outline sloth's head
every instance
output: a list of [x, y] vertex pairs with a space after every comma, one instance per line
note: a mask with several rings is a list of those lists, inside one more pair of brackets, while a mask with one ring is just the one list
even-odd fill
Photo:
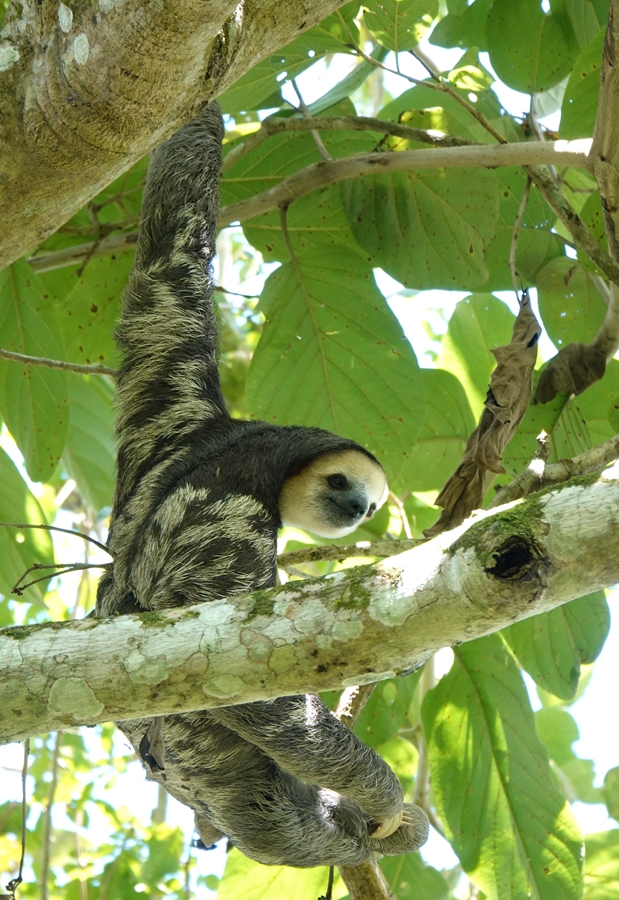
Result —
[[361, 524], [370, 519], [386, 500], [388, 489], [385, 473], [381, 465], [372, 457], [359, 450], [352, 448], [320, 455], [297, 472], [287, 478], [280, 494], [279, 503], [280, 516], [283, 524], [299, 527], [319, 536], [329, 538], [343, 537], [351, 533]]

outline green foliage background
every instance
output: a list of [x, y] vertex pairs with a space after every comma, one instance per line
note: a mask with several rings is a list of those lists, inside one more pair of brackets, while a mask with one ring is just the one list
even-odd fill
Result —
[[[396, 496], [357, 538], [416, 536], [436, 518], [430, 503], [454, 469], [483, 404], [494, 361], [491, 350], [509, 341], [515, 314], [492, 292], [512, 290], [508, 251], [527, 176], [517, 167], [379, 174], [318, 189], [289, 207], [286, 241], [277, 212], [259, 216], [224, 234], [218, 272], [224, 287], [248, 295], [220, 294], [221, 367], [224, 392], [233, 414], [329, 428], [359, 440], [381, 458]], [[610, 816], [619, 817], [619, 767], [607, 772], [602, 789], [596, 786], [593, 762], [576, 756], [577, 725], [569, 711], [609, 633], [609, 611], [603, 594], [595, 594], [456, 649], [452, 669], [431, 689], [415, 674], [378, 685], [357, 726], [357, 733], [391, 763], [412, 798], [421, 753], [429, 762], [432, 784], [429, 803], [460, 863], [438, 872], [417, 855], [382, 862], [397, 899], [436, 900], [468, 896], [471, 883], [478, 898], [525, 900], [610, 900], [619, 896], [619, 829], [582, 837], [569, 802], [605, 803]], [[292, 79], [317, 66], [332, 86], [308, 107], [310, 116], [369, 115], [482, 143], [494, 141], [466, 103], [511, 142], [531, 140], [528, 94], [541, 116], [560, 111], [560, 138], [590, 137], [595, 123], [602, 42], [609, 4], [603, 0], [551, 0], [547, 10], [536, 0], [373, 0], [346, 6], [252, 69], [220, 98], [227, 126], [221, 205], [253, 197], [323, 157], [309, 132], [289, 132], [269, 137], [249, 152], [242, 150], [266, 116], [297, 117], [282, 92]], [[162, 799], [150, 818], [130, 804], [114, 808], [107, 796], [128, 769], [143, 777], [108, 729], [36, 739], [31, 746], [26, 884], [21, 896], [95, 900], [118, 900], [138, 896], [186, 898], [216, 889], [218, 898], [313, 900], [326, 889], [327, 872], [266, 869], [230, 851], [222, 878], [198, 874], [204, 867], [178, 827], [167, 824]], [[5, 449], [24, 458], [19, 467], [0, 449], [0, 520], [25, 524], [55, 521], [104, 539], [114, 483], [113, 379], [0, 361], [0, 411]], [[119, 362], [112, 334], [133, 253], [88, 258], [81, 266], [45, 268], [46, 254], [136, 227], [147, 160], [141, 160], [25, 260], [0, 273], [0, 347], [36, 356], [114, 367]], [[600, 275], [563, 229], [541, 195], [533, 189], [523, 217], [516, 259], [522, 284], [536, 288], [542, 325], [556, 348], [593, 338], [606, 312]], [[504, 456], [507, 482], [529, 463], [541, 428], [550, 433], [554, 459], [579, 454], [619, 431], [619, 364], [612, 362], [605, 377], [580, 397], [531, 408]], [[53, 561], [53, 543], [47, 532], [1, 528], [0, 625], [67, 618], [90, 610], [97, 578], [88, 572], [31, 586], [18, 603], [10, 588], [29, 566]], [[441, 335], [425, 325], [434, 347], [421, 366], [373, 276], [378, 267], [402, 285], [400, 296], [413, 308], [426, 290], [466, 291]], [[381, 149], [395, 153], [425, 145], [384, 135], [377, 131], [322, 130], [326, 152], [336, 159]], [[412, 52], [429, 36], [422, 52], [432, 58], [433, 47], [460, 48], [452, 69], [441, 74], [449, 95], [422, 69], [418, 85], [401, 75], [396, 97], [388, 94], [382, 69], [409, 72]], [[557, 173], [568, 199], [605, 247], [599, 194], [592, 176], [578, 168]], [[19, 857], [20, 812], [12, 799], [0, 805], [0, 869], [13, 876]], [[504, 109], [495, 78], [522, 94], [522, 115]], [[79, 543], [54, 543], [60, 559], [93, 560]], [[536, 683], [543, 706], [533, 714], [523, 672]], [[313, 542], [307, 534], [289, 532], [288, 550]], [[338, 563], [301, 566], [306, 574], [326, 574]], [[257, 282], [264, 283], [259, 299], [248, 294]], [[335, 898], [347, 892], [336, 879]]]

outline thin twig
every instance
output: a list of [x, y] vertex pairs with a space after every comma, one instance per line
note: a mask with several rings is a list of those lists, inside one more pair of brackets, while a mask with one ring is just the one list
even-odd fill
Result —
[[338, 546], [339, 545], [316, 546], [281, 554], [278, 558], [278, 567], [285, 568], [306, 562], [321, 562], [331, 560], [340, 560], [360, 557], [391, 557], [410, 549], [425, 541], [422, 539], [402, 539], [398, 540], [361, 541], [354, 544]]
[[21, 851], [19, 867], [17, 876], [9, 881], [6, 886], [9, 893], [10, 900], [15, 900], [15, 893], [18, 887], [23, 881], [23, 869], [25, 857], [26, 843], [26, 823], [27, 815], [26, 784], [28, 768], [28, 763], [30, 747], [30, 739], [26, 739], [23, 744], [24, 749], [21, 776], [22, 797], [21, 804]]
[[412, 532], [405, 509], [404, 504], [400, 498], [392, 491], [389, 491], [389, 497], [398, 510], [399, 513], [403, 531], [407, 540], [413, 540]]
[[27, 355], [0, 348], [0, 358], [19, 363], [29, 365], [35, 365], [83, 374], [109, 375], [116, 378], [117, 371], [109, 367], [97, 364], [85, 365], [59, 360], [55, 360], [46, 358]]
[[21, 597], [28, 587], [41, 582], [49, 580], [53, 575], [49, 573], [41, 577], [28, 582], [25, 584], [21, 584], [24, 578], [32, 571], [39, 571], [45, 569], [56, 569], [57, 571], [53, 573], [54, 577], [72, 572], [94, 568], [103, 569], [110, 569], [111, 563], [98, 564], [96, 563], [75, 563], [71, 564], [41, 563], [30, 566], [20, 577], [12, 589], [12, 593]]
[[619, 458], [619, 434], [599, 445], [575, 457], [561, 460], [555, 463], [545, 465], [540, 473], [540, 467], [531, 464], [509, 484], [501, 488], [489, 504], [487, 508], [493, 508], [529, 495], [537, 490], [568, 481], [574, 477], [586, 475], [601, 470], [610, 463]]
[[264, 120], [259, 128], [236, 146], [232, 148], [225, 158], [221, 169], [222, 175], [241, 159], [252, 152], [272, 135], [310, 130], [323, 131], [370, 131], [436, 146], [460, 146], [475, 145], [479, 142], [429, 129], [422, 129], [372, 117], [349, 116], [327, 117], [314, 117], [310, 120], [295, 117], [287, 118], [276, 115]]
[[[419, 755], [413, 802], [424, 810], [432, 826], [441, 836], [445, 837], [443, 825], [429, 802], [430, 778], [429, 760], [424, 732], [421, 726], [418, 731], [418, 747]], [[420, 686], [420, 702], [422, 702], [426, 693], [436, 685], [436, 680], [434, 666], [434, 658], [432, 657], [426, 661], [422, 674]]]
[[48, 887], [51, 847], [52, 821], [52, 812], [58, 781], [58, 776], [60, 749], [62, 738], [62, 732], [56, 732], [54, 736], [54, 742], [51, 755], [52, 769], [47, 801], [44, 814], [43, 841], [41, 856], [40, 883], [40, 900], [48, 900]]
[[[318, 131], [312, 127], [311, 134], [316, 147], [321, 156], [326, 160], [330, 160], [332, 158], [325, 145]], [[303, 116], [307, 121], [311, 121], [312, 117], [308, 108], [304, 101], [296, 82], [297, 81], [293, 78], [291, 82], [299, 102], [299, 109]]]
[[110, 552], [106, 545], [88, 535], [72, 529], [67, 529], [56, 526], [45, 524], [13, 523], [0, 522], [0, 527], [5, 527], [21, 529], [39, 529], [59, 532], [76, 536], [88, 542], [93, 544], [110, 556]]
[[518, 281], [518, 273], [516, 269], [516, 256], [519, 234], [526, 209], [531, 187], [531, 179], [527, 175], [527, 179], [516, 217], [514, 221], [510, 245], [509, 258], [509, 264], [514, 291], [518, 298], [519, 292], [522, 288]]

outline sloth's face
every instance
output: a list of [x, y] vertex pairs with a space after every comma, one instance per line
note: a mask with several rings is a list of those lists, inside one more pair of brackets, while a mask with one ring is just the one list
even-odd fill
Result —
[[363, 522], [369, 520], [386, 500], [388, 489], [385, 474], [381, 466], [361, 452], [352, 449], [341, 452], [334, 452], [320, 456], [298, 474], [287, 479], [280, 495], [279, 504], [280, 514], [283, 524], [299, 527], [322, 537], [333, 538], [345, 536], [351, 533]]

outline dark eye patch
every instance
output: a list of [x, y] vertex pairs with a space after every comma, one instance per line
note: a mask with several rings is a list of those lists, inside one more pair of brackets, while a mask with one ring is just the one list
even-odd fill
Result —
[[328, 476], [326, 480], [330, 487], [336, 490], [343, 490], [349, 487], [348, 482], [345, 476], [341, 474], [335, 474]]
[[376, 505], [375, 503], [371, 503], [366, 514], [366, 517], [369, 518], [373, 516], [373, 515], [376, 511]]

